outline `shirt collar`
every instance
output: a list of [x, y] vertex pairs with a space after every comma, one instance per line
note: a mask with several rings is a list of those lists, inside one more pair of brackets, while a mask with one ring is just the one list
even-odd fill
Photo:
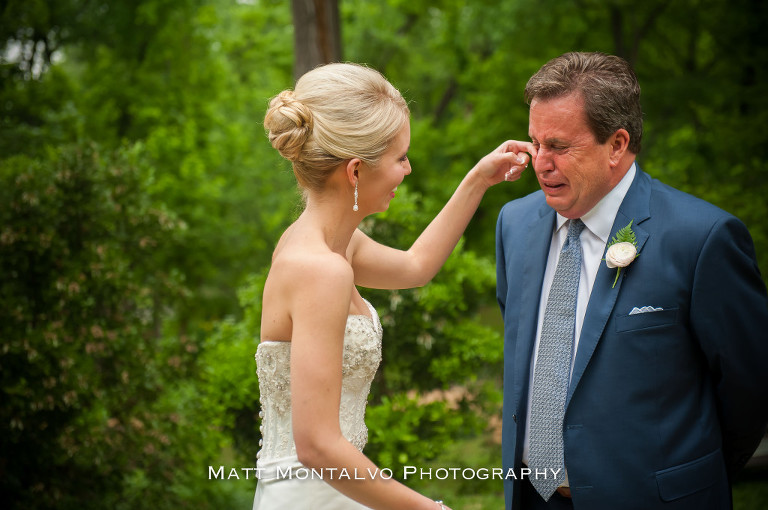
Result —
[[[609, 238], [611, 229], [620, 206], [633, 181], [636, 174], [636, 164], [634, 161], [630, 168], [618, 184], [605, 196], [587, 213], [580, 218], [589, 230], [605, 243], [607, 243]], [[557, 213], [556, 232], [569, 220], [558, 213]]]

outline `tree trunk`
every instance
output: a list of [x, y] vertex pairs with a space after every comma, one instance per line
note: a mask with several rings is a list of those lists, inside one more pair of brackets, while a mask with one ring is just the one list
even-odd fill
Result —
[[306, 72], [321, 64], [341, 61], [341, 45], [338, 0], [292, 0], [292, 8], [294, 27], [294, 78], [297, 79]]

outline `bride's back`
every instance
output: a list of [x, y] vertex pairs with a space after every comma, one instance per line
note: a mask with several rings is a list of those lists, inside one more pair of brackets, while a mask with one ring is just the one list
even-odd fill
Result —
[[321, 241], [311, 230], [301, 226], [298, 221], [288, 228], [281, 237], [273, 253], [272, 262], [264, 287], [262, 306], [261, 335], [261, 340], [290, 341], [292, 337], [292, 321], [288, 304], [288, 298], [290, 294], [301, 290], [302, 280], [296, 276], [301, 273], [298, 268], [320, 264], [324, 258], [334, 256], [326, 244]]

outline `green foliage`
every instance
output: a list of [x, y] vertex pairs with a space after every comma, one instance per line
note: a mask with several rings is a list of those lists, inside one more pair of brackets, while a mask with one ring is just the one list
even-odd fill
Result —
[[366, 413], [366, 423], [369, 429], [369, 442], [365, 451], [377, 464], [381, 468], [391, 469], [397, 477], [401, 476], [404, 466], [422, 462], [427, 459], [432, 459], [442, 450], [444, 445], [454, 440], [459, 432], [474, 432], [474, 429], [467, 430], [466, 422], [472, 419], [472, 414], [465, 415], [448, 411], [444, 402], [422, 403], [416, 398], [401, 393], [392, 398], [384, 397], [379, 405], [369, 407]]
[[201, 407], [207, 411], [213, 427], [224, 432], [229, 439], [227, 445], [236, 449], [238, 459], [245, 462], [245, 466], [255, 465], [260, 436], [258, 429], [259, 391], [254, 357], [258, 343], [261, 311], [261, 297], [266, 277], [266, 272], [250, 277], [238, 295], [245, 314], [241, 321], [230, 318], [218, 323], [213, 333], [206, 341], [199, 364], [202, 368]]
[[[238, 309], [235, 291], [247, 275], [268, 263], [270, 250], [286, 221], [295, 196], [289, 168], [269, 146], [261, 124], [269, 96], [290, 84], [290, 52], [276, 49], [290, 47], [290, 11], [283, 1], [262, 2], [269, 10], [222, 1], [122, 0], [97, 8], [86, 2], [70, 0], [57, 7], [12, 1], [2, 18], [20, 31], [13, 44], [37, 43], [56, 47], [44, 62], [51, 69], [37, 78], [20, 71], [31, 64], [21, 59], [17, 65], [1, 65], [0, 101], [5, 109], [0, 126], [0, 153], [39, 155], [49, 146], [81, 140], [94, 140], [106, 147], [117, 147], [125, 141], [141, 141], [156, 171], [149, 192], [167, 204], [190, 227], [179, 242], [162, 255], [169, 258], [164, 262], [181, 270], [192, 293], [178, 305], [175, 327], [183, 331], [210, 330], [214, 321]], [[39, 41], [24, 29], [24, 19], [55, 35], [52, 40]], [[12, 16], [22, 11], [27, 13], [19, 19]], [[52, 66], [54, 52], [60, 62]]]
[[0, 338], [4, 339], [0, 357], [3, 404], [0, 415], [4, 459], [3, 491], [22, 508], [83, 508], [87, 501], [100, 508], [107, 494], [119, 496], [124, 488], [144, 478], [150, 481], [141, 487], [147, 494], [160, 489], [182, 466], [186, 448], [169, 448], [179, 437], [178, 415], [172, 406], [160, 405], [159, 397], [166, 382], [188, 370], [195, 347], [183, 338], [171, 345], [155, 343], [153, 332], [161, 324], [166, 308], [185, 292], [174, 268], [158, 267], [150, 254], [165, 249], [185, 226], [159, 203], [152, 203], [145, 191], [152, 174], [142, 163], [140, 146], [106, 154], [91, 146], [55, 150], [44, 160], [20, 156], [5, 160], [0, 167], [0, 225], [0, 272], [4, 275], [0, 288]]

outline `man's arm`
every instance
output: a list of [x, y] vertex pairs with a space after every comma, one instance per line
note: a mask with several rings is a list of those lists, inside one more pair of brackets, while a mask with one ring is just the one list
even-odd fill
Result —
[[496, 244], [496, 270], [497, 274], [496, 297], [501, 309], [502, 318], [505, 312], [507, 288], [506, 271], [506, 260], [503, 245], [503, 221], [504, 209], [502, 208], [497, 221], [495, 242]]
[[768, 418], [768, 299], [755, 257], [753, 244], [747, 228], [736, 218], [728, 215], [715, 224], [703, 246], [695, 272], [691, 301], [691, 327], [703, 350], [715, 383], [723, 437], [723, 448], [726, 464], [731, 477], [745, 465], [764, 435]]

